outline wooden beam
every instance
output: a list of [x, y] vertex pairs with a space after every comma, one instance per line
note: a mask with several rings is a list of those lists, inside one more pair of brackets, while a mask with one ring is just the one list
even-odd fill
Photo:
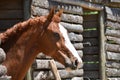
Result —
[[87, 9], [100, 11], [104, 9], [105, 8], [101, 5], [88, 2], [84, 1], [77, 1], [71, 0], [73, 1], [65, 0], [60, 1], [56, 0], [51, 0], [59, 3], [67, 4], [76, 5]]
[[24, 0], [24, 20], [26, 20], [30, 18], [31, 16], [31, 12], [30, 8], [31, 4], [31, 0]]
[[106, 59], [105, 46], [105, 41], [104, 28], [105, 24], [104, 26], [104, 11], [100, 11], [99, 19], [100, 23], [100, 30], [99, 28], [100, 32], [100, 76], [101, 80], [107, 80], [107, 79], [106, 76], [107, 78], [106, 73], [106, 65], [105, 67], [106, 63]]
[[60, 76], [58, 71], [54, 60], [50, 60], [49, 62], [54, 76], [55, 78], [55, 80], [61, 80]]

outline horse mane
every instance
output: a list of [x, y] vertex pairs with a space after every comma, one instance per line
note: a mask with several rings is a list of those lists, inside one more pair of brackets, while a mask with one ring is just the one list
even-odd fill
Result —
[[32, 27], [35, 28], [33, 27], [39, 26], [39, 28], [41, 24], [42, 25], [46, 27], [47, 26], [48, 26], [52, 19], [54, 15], [55, 8], [52, 8], [48, 16], [44, 16], [36, 17], [32, 19], [32, 18], [26, 21], [17, 23], [17, 24], [12, 27], [6, 31], [0, 34], [1, 43], [3, 43], [7, 41], [7, 40], [11, 38], [12, 39], [14, 39], [14, 36], [19, 36], [25, 31], [26, 31]]
[[11, 38], [11, 39], [15, 39], [12, 37], [17, 36], [19, 35], [20, 37], [20, 33], [21, 34], [25, 31], [26, 31], [32, 27], [35, 27], [39, 22], [39, 26], [41, 23], [41, 25], [45, 22], [45, 18], [40, 19], [42, 18], [40, 17], [35, 17], [37, 18], [30, 19], [26, 21], [22, 22], [20, 22], [16, 24], [12, 27], [9, 29], [8, 29], [4, 32], [0, 34], [1, 42], [2, 43], [6, 42], [7, 40]]

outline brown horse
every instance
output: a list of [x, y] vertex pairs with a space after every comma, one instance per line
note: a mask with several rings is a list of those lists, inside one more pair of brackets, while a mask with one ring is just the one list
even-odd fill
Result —
[[6, 60], [1, 64], [7, 67], [7, 74], [8, 76], [12, 76], [12, 80], [23, 80], [24, 77], [27, 71], [33, 62], [35, 58], [39, 52], [43, 52], [43, 53], [52, 57], [67, 67], [69, 67], [73, 69], [79, 68], [79, 67], [81, 63], [81, 59], [78, 55], [75, 49], [72, 45], [68, 37], [66, 29], [61, 25], [59, 24], [60, 20], [60, 17], [63, 11], [64, 10], [61, 10], [55, 14], [54, 13], [54, 9], [52, 9], [49, 14], [48, 16], [43, 16], [34, 18], [17, 24], [12, 27], [5, 32], [0, 34], [0, 37], [2, 41], [2, 43], [1, 45], [7, 54]]

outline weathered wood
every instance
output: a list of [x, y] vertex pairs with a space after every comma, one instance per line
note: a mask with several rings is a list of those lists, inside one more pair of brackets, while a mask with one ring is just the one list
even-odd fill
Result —
[[114, 29], [119, 29], [120, 31], [120, 23], [116, 22], [114, 22], [107, 20], [106, 22], [106, 26], [111, 28]]
[[[36, 59], [32, 66], [34, 69], [50, 69], [49, 62], [51, 60], [44, 60]], [[65, 67], [60, 63], [56, 61], [56, 65], [58, 69], [64, 69]], [[83, 63], [80, 67], [81, 69], [83, 67]]]
[[[5, 51], [1, 48], [0, 49], [0, 64], [6, 59], [6, 55]], [[1, 44], [1, 39], [0, 41], [0, 46]]]
[[6, 30], [6, 29], [11, 27], [15, 24], [21, 21], [20, 19], [16, 20], [0, 20], [0, 30]]
[[40, 0], [42, 1], [36, 0], [32, 0], [32, 6], [42, 7], [45, 8], [49, 8], [50, 6], [49, 5], [49, 1], [47, 0]]
[[[81, 69], [77, 70], [69, 71], [69, 72], [65, 70], [58, 70], [61, 78], [72, 78], [76, 76], [81, 77], [83, 74], [83, 69]], [[38, 71], [34, 72], [33, 71], [34, 80], [42, 80], [40, 79], [41, 77], [41, 76], [45, 78], [45, 80], [50, 80], [54, 79], [53, 75], [51, 71], [43, 71], [37, 72]], [[43, 72], [40, 74], [38, 73]], [[37, 78], [37, 79], [34, 78], [38, 77]]]
[[57, 0], [59, 1], [53, 0], [54, 1], [59, 3], [63, 3], [68, 4], [80, 6], [87, 9], [94, 10], [99, 10], [97, 11], [103, 10], [103, 6], [101, 5], [90, 3], [85, 1], [81, 1], [77, 0], [79, 1], [75, 0], [77, 1], [71, 0], [66, 0], [62, 1], [64, 0], [61, 1]]
[[31, 12], [32, 16], [37, 16], [48, 15], [49, 11], [48, 9], [44, 9], [39, 7], [33, 6], [31, 6]]
[[7, 19], [19, 19], [23, 18], [23, 15], [22, 10], [0, 10], [1, 15], [0, 16], [1, 19], [4, 19], [2, 18]]
[[118, 77], [119, 76], [120, 78], [120, 69], [111, 68], [107, 68], [107, 69], [106, 73], [108, 77]]
[[94, 71], [99, 70], [99, 63], [94, 63], [96, 62], [92, 63], [84, 63], [84, 67], [83, 65], [84, 70], [91, 71], [89, 70], [93, 71], [92, 70]]
[[106, 66], [105, 65], [106, 61], [105, 48], [105, 33], [104, 35], [105, 30], [103, 29], [105, 29], [104, 24], [105, 17], [103, 16], [105, 15], [104, 12], [105, 11], [101, 11], [99, 15], [100, 27], [100, 38], [99, 36], [100, 40], [100, 58], [99, 56], [100, 60], [100, 69], [99, 67], [100, 71], [100, 79], [103, 80], [107, 80], [106, 71]]
[[106, 36], [119, 37], [120, 39], [120, 30], [114, 30], [106, 29], [106, 33], [105, 34]]
[[76, 34], [72, 32], [71, 32], [67, 35], [69, 35], [70, 40], [74, 42], [74, 41], [79, 42], [83, 41], [83, 36], [80, 34]]
[[120, 69], [120, 63], [116, 61], [107, 61], [106, 63], [106, 67], [111, 68], [115, 68]]
[[90, 21], [97, 21], [98, 19], [98, 14], [93, 14], [95, 15], [83, 15], [83, 18], [85, 22]]
[[107, 52], [107, 56], [106, 56], [108, 60], [113, 60], [120, 61], [120, 54], [119, 53], [111, 52]]
[[55, 63], [54, 60], [50, 60], [49, 62], [52, 70], [52, 72], [54, 76], [55, 80], [61, 80], [60, 76]]
[[79, 25], [73, 24], [62, 22], [59, 23], [64, 26], [67, 30], [71, 32], [75, 32], [82, 33], [83, 31], [83, 26], [78, 24]]
[[[92, 38], [88, 39], [84, 39], [83, 43], [84, 47], [87, 47], [92, 46], [90, 47], [94, 46], [98, 46], [99, 44], [99, 42], [97, 38]], [[85, 44], [88, 43], [90, 44]]]
[[8, 10], [13, 9], [17, 9], [15, 10], [19, 9], [22, 9], [23, 7], [22, 2], [23, 4], [23, 0], [13, 0], [9, 1], [5, 0], [1, 0], [0, 3], [0, 9], [5, 10], [6, 9], [10, 9]]
[[24, 0], [24, 20], [26, 20], [30, 18], [31, 14], [30, 8], [31, 6], [31, 0]]
[[116, 52], [120, 52], [120, 45], [112, 44], [106, 44], [106, 50], [109, 51]]
[[99, 56], [97, 55], [84, 55], [83, 57], [83, 61], [86, 62], [98, 62], [99, 60]]
[[70, 80], [84, 80], [83, 77], [74, 77]]
[[84, 27], [84, 29], [88, 29], [92, 28], [92, 29], [96, 28], [96, 30], [99, 26], [99, 25], [97, 21], [84, 21], [83, 25]]
[[83, 48], [83, 51], [84, 55], [98, 55], [99, 53], [99, 49], [96, 45], [96, 47], [87, 47]]
[[[111, 43], [115, 44], [119, 44], [120, 46], [120, 38], [108, 36], [106, 36], [107, 39], [109, 43], [112, 42]], [[109, 41], [110, 41], [110, 42], [109, 42]]]
[[96, 30], [92, 30], [94, 31], [84, 31], [83, 33], [83, 37], [88, 38], [89, 38], [92, 37], [90, 38], [98, 37], [98, 31]]
[[118, 8], [113, 8], [105, 7], [107, 15], [107, 19], [114, 21], [120, 22], [120, 13], [119, 15], [120, 9]]
[[83, 43], [75, 43], [72, 45], [76, 48], [75, 49], [79, 50], [83, 49]]
[[66, 22], [77, 23], [82, 24], [83, 22], [83, 17], [78, 15], [66, 14], [62, 14], [61, 19], [61, 20]]
[[110, 0], [110, 2], [119, 3], [120, 3], [120, 0]]
[[89, 80], [91, 78], [95, 78], [93, 79], [97, 78], [100, 78], [99, 71], [84, 71], [84, 78], [87, 78]]
[[0, 76], [0, 80], [11, 80], [11, 77], [9, 76], [2, 76], [1, 78]]
[[120, 80], [120, 78], [108, 78], [108, 80]]

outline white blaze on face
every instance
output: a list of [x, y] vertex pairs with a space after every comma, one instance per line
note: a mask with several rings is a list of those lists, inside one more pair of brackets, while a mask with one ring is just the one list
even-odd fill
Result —
[[82, 61], [78, 54], [76, 50], [70, 41], [69, 37], [68, 36], [67, 31], [59, 22], [59, 28], [65, 40], [65, 45], [69, 50], [70, 51], [72, 52], [73, 56], [77, 58], [79, 62], [83, 62]]

